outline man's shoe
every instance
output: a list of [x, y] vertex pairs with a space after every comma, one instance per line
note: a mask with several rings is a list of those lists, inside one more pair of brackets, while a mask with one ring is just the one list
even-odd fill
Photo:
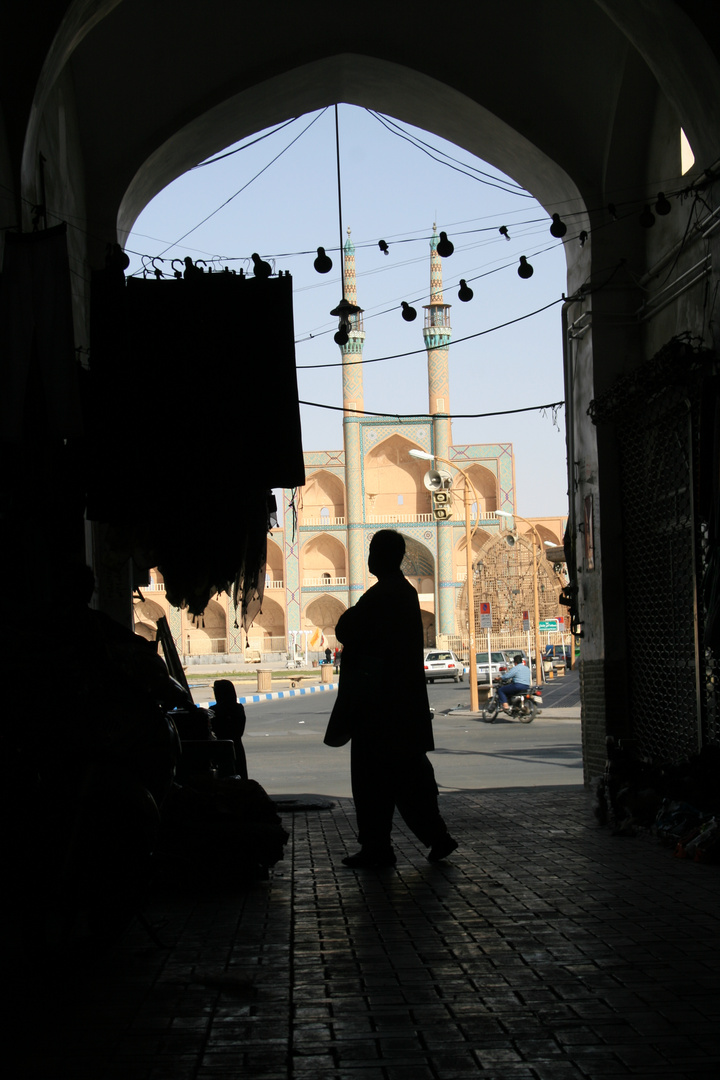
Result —
[[430, 862], [437, 862], [443, 860], [458, 848], [458, 842], [447, 832], [433, 844], [427, 857]]
[[395, 853], [390, 849], [383, 852], [373, 852], [361, 850], [354, 855], [348, 856], [342, 859], [342, 864], [352, 869], [363, 868], [373, 868], [394, 867], [397, 861]]

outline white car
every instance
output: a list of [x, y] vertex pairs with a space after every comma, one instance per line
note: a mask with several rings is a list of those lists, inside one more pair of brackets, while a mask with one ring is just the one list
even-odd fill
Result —
[[463, 664], [451, 650], [434, 650], [425, 653], [424, 664], [426, 681], [433, 683], [435, 679], [450, 678], [456, 682], [463, 681]]
[[476, 653], [477, 671], [477, 677], [478, 683], [491, 683], [493, 679], [505, 674], [509, 668], [503, 651], [492, 651], [490, 655], [490, 661], [491, 671], [489, 676], [488, 671], [488, 654], [486, 650], [485, 652]]

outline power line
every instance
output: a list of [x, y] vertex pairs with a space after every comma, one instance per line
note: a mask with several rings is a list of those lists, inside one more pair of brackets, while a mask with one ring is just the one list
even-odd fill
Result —
[[[354, 415], [384, 417], [399, 421], [412, 421], [433, 419], [433, 414], [425, 413], [401, 414], [354, 409], [315, 402], [299, 400], [300, 405], [350, 413]], [[451, 420], [487, 418], [497, 416], [503, 416], [527, 412], [540, 412], [550, 409], [554, 411], [564, 406], [566, 402], [560, 401], [541, 405], [473, 414], [442, 414]]]
[[[401, 358], [426, 353], [425, 346], [405, 352], [367, 359], [316, 364], [295, 365], [297, 370], [303, 370], [363, 365]], [[456, 345], [485, 335], [525, 320], [543, 312], [559, 303], [563, 302], [566, 298], [562, 296], [540, 308], [508, 321], [449, 342], [448, 345]]]

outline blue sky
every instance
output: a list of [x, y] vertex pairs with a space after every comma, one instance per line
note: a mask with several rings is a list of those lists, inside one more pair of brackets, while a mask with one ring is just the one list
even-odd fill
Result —
[[[342, 105], [338, 108], [343, 230], [350, 226], [356, 249], [358, 302], [364, 311], [366, 342], [364, 375], [365, 409], [393, 414], [428, 412], [427, 367], [422, 338], [422, 305], [429, 300], [429, 239], [434, 221], [454, 243], [454, 255], [443, 260], [445, 301], [451, 304], [450, 412], [476, 414], [543, 405], [564, 399], [559, 301], [566, 288], [564, 248], [550, 236], [548, 213], [509, 179], [460, 148], [405, 124], [390, 130], [364, 108]], [[251, 272], [253, 251], [292, 276], [299, 397], [314, 404], [301, 407], [304, 450], [342, 448], [342, 414], [316, 406], [342, 404], [341, 368], [313, 369], [305, 365], [339, 363], [340, 353], [332, 338], [338, 323], [329, 313], [341, 297], [335, 115], [333, 108], [301, 117], [261, 141], [212, 164], [191, 170], [159, 194], [140, 215], [127, 242], [131, 273], [142, 270], [140, 255], [163, 257], [156, 265], [169, 275], [171, 258], [190, 257]], [[528, 516], [567, 514], [564, 408], [553, 418], [552, 411], [452, 420], [455, 443], [512, 442], [515, 451], [518, 513]], [[312, 265], [321, 244], [333, 260], [332, 272], [319, 276]], [[518, 278], [518, 256], [526, 254], [535, 271], [529, 281]], [[457, 298], [459, 278], [466, 278], [475, 296], [465, 304]], [[410, 324], [400, 317], [403, 299], [418, 308], [418, 318]], [[247, 342], [256, 363], [263, 363], [262, 342]], [[272, 430], [272, 379], [267, 396], [268, 424]], [[401, 136], [424, 140], [433, 157]], [[493, 180], [459, 171], [482, 168]], [[390, 246], [387, 257], [376, 246], [381, 238]], [[380, 359], [409, 351], [412, 355], [394, 359]], [[498, 233], [506, 225], [510, 240]]]

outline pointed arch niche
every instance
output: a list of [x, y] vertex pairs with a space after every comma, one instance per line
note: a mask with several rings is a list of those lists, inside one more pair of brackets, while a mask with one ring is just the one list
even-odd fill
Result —
[[134, 625], [134, 632], [151, 641], [156, 641], [157, 625], [157, 620], [168, 613], [160, 604], [146, 598], [144, 602], [136, 600], [133, 607]]
[[308, 477], [300, 493], [299, 525], [345, 525], [345, 487], [341, 478], [326, 470], [319, 470]]
[[345, 546], [335, 537], [326, 533], [322, 533], [314, 536], [304, 544], [301, 550], [301, 569], [303, 586], [326, 585], [342, 585], [346, 583], [347, 573], [347, 555]]
[[408, 519], [416, 521], [421, 514], [431, 514], [430, 495], [423, 485], [423, 477], [429, 465], [409, 457], [408, 450], [420, 448], [415, 443], [396, 432], [381, 441], [364, 458], [364, 484], [366, 521], [377, 522]]
[[217, 600], [211, 600], [206, 607], [202, 615], [192, 622], [188, 616], [183, 633], [188, 646], [187, 652], [195, 655], [227, 652], [227, 624], [226, 613], [222, 605]]
[[[563, 534], [558, 535], [555, 531], [543, 524], [535, 523], [536, 530], [542, 540], [556, 546], [562, 546], [563, 542]], [[524, 527], [522, 522], [517, 518], [518, 531], [531, 542], [532, 536], [532, 530]]]
[[[462, 467], [468, 475], [477, 493], [480, 503], [480, 516], [485, 517], [497, 511], [499, 503], [498, 479], [495, 473], [486, 466], [478, 463], [468, 465], [463, 462]], [[459, 488], [463, 485], [458, 484]]]
[[322, 630], [332, 647], [336, 645], [335, 627], [340, 617], [346, 609], [345, 605], [334, 596], [323, 594], [312, 599], [305, 608], [303, 619], [303, 629], [309, 630], [315, 628]]
[[266, 588], [282, 588], [284, 584], [284, 560], [282, 550], [272, 537], [269, 537], [267, 543], [266, 570]]
[[247, 634], [248, 643], [254, 648], [258, 648], [262, 651], [283, 651], [285, 647], [285, 614], [279, 603], [266, 595], [263, 599], [262, 610], [255, 618]]

